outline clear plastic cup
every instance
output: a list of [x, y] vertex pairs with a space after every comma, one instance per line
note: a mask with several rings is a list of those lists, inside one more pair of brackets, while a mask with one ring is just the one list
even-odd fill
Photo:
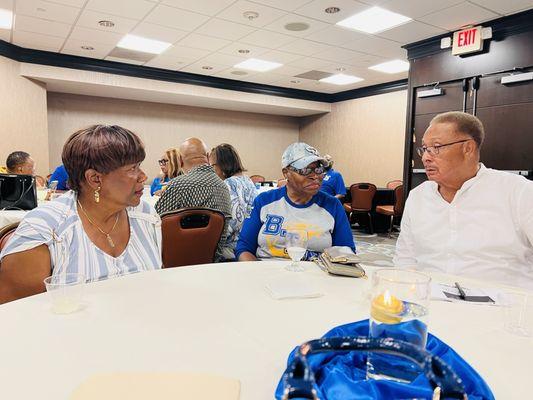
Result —
[[82, 304], [82, 300], [85, 282], [85, 276], [77, 273], [65, 273], [67, 274], [53, 275], [44, 279], [45, 286], [51, 300], [51, 308], [54, 313], [59, 314], [67, 314], [72, 313], [80, 309]]

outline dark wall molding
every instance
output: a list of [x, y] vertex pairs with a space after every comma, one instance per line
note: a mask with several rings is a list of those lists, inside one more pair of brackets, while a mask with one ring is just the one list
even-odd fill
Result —
[[[499, 41], [511, 36], [524, 32], [533, 31], [533, 9], [529, 10], [483, 23], [481, 25], [485, 27], [491, 27], [493, 36], [491, 40]], [[452, 31], [444, 34], [420, 41], [402, 46], [407, 50], [409, 60], [416, 59], [444, 52], [451, 52], [451, 48], [443, 49], [440, 48], [440, 42], [443, 37], [453, 36]]]
[[25, 48], [0, 40], [0, 55], [21, 62], [112, 74], [184, 84], [188, 84], [251, 93], [313, 101], [331, 103], [407, 89], [407, 80], [395, 81], [342, 92], [331, 94], [266, 85], [183, 72], [110, 61], [63, 54]]

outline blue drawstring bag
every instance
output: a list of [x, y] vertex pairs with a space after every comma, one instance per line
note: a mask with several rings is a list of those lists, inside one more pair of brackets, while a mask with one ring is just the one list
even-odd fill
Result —
[[[287, 370], [278, 385], [275, 395], [276, 399], [291, 398], [317, 398], [323, 400], [418, 399], [432, 399], [435, 386], [445, 387], [452, 394], [457, 386], [457, 393], [465, 393], [469, 400], [493, 400], [494, 396], [488, 386], [475, 370], [467, 363], [451, 348], [432, 334], [428, 334], [426, 351], [412, 345], [398, 341], [383, 339], [368, 339], [368, 319], [333, 328], [319, 340], [308, 342], [311, 346], [320, 347], [322, 351], [329, 348], [342, 349], [344, 344], [346, 349], [363, 348], [357, 344], [363, 344], [384, 350], [405, 347], [400, 353], [413, 355], [410, 360], [419, 361], [419, 365], [425, 364], [426, 368], [410, 384], [387, 380], [366, 380], [366, 371], [367, 351], [331, 351], [312, 354], [302, 362], [302, 347], [294, 348], [289, 357]], [[288, 387], [296, 380], [301, 387], [288, 396]], [[313, 392], [313, 396], [298, 395], [297, 391], [309, 393]], [[307, 391], [302, 389], [307, 383], [309, 387]], [[447, 398], [462, 398], [461, 395], [453, 396]], [[352, 347], [347, 347], [351, 341]]]

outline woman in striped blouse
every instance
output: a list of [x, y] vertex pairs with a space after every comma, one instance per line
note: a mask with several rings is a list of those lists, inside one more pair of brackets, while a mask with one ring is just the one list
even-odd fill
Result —
[[159, 217], [150, 205], [141, 200], [143, 185], [147, 178], [139, 166], [145, 157], [144, 146], [138, 136], [128, 130], [118, 126], [95, 125], [72, 134], [63, 148], [62, 159], [69, 176], [69, 186], [71, 190], [58, 198], [29, 212], [0, 254], [0, 303], [39, 293], [44, 291], [43, 279], [51, 274], [80, 273], [89, 282], [141, 271], [161, 268], [161, 230]]

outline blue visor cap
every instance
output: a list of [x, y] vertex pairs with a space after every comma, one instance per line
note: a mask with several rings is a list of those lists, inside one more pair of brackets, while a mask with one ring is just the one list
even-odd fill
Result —
[[282, 160], [281, 164], [282, 168], [284, 168], [290, 165], [297, 169], [301, 169], [306, 167], [310, 164], [314, 162], [319, 162], [323, 165], [327, 165], [327, 161], [323, 158], [315, 148], [305, 143], [301, 142], [297, 142], [292, 144], [287, 147], [282, 156]]

